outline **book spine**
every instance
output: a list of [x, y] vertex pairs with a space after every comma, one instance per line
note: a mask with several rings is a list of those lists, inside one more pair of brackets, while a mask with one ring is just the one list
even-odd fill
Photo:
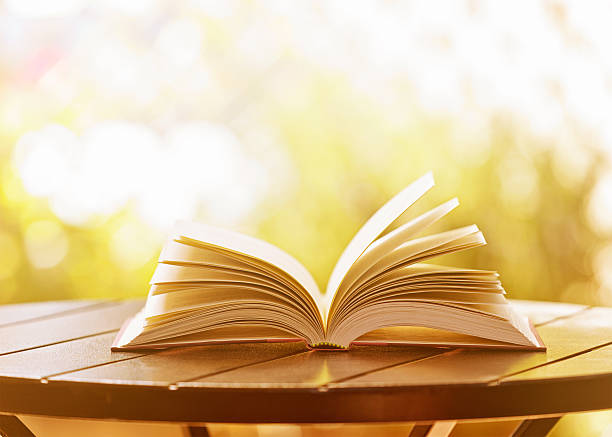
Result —
[[327, 342], [320, 342], [318, 343], [310, 345], [308, 345], [308, 348], [314, 350], [347, 350], [350, 348], [335, 343]]

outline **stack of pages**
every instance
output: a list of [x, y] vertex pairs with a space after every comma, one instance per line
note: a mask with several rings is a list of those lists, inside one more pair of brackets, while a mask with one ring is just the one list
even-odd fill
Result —
[[421, 236], [425, 230], [458, 206], [458, 199], [453, 199], [395, 228], [391, 225], [435, 184], [430, 172], [404, 189], [381, 208], [365, 223], [345, 249], [334, 268], [323, 295], [308, 271], [294, 258], [275, 246], [258, 239], [231, 231], [191, 222], [179, 222], [162, 250], [146, 303], [142, 311], [125, 323], [113, 346], [114, 351], [204, 344], [267, 341], [305, 341], [311, 348], [346, 349], [353, 345], [382, 344], [437, 345], [541, 350], [545, 347], [527, 318], [516, 313], [506, 298], [497, 273], [492, 271], [447, 267], [425, 263], [434, 257], [484, 245], [485, 239], [477, 227], [472, 225], [436, 234]]

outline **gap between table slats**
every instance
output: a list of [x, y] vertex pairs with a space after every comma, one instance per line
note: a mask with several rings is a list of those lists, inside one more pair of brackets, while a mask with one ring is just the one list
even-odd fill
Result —
[[[20, 304], [13, 304], [0, 307], [0, 328], [1, 328], [53, 318], [82, 311], [87, 311], [113, 302], [113, 300], [104, 300], [102, 301], [68, 301], [36, 302]], [[17, 312], [17, 317], [14, 316]], [[24, 318], [21, 318], [22, 314]]]
[[[496, 385], [507, 379], [538, 369], [551, 366], [563, 365], [566, 361], [574, 359], [587, 359], [592, 356], [592, 353], [608, 347], [612, 345], [612, 331], [608, 327], [608, 331], [604, 333], [601, 342], [572, 353], [566, 354], [537, 365], [532, 366], [528, 368], [507, 373], [487, 382], [490, 385]], [[560, 330], [564, 329], [563, 322], [581, 319], [585, 319], [590, 322], [598, 318], [597, 312], [604, 311], [608, 314], [604, 315], [608, 318], [612, 317], [612, 309], [602, 307], [600, 308], [590, 306], [571, 315], [563, 317], [558, 317], [540, 325], [541, 326], [546, 326], [561, 322]]]
[[307, 348], [301, 343], [245, 343], [239, 344], [201, 346], [167, 349], [129, 360], [109, 363], [100, 363], [87, 369], [68, 371], [59, 376], [49, 378], [50, 382], [58, 381], [87, 382], [141, 385], [150, 385], [173, 388], [172, 384], [178, 380], [196, 378], [203, 374], [214, 374], [254, 364], [301, 353]]
[[110, 332], [119, 329], [127, 317], [133, 315], [142, 305], [142, 301], [116, 301], [93, 307], [85, 308], [81, 311], [76, 311], [62, 314], [55, 317], [34, 320], [24, 323], [0, 328], [0, 356], [22, 352], [29, 350]]
[[531, 367], [523, 370], [517, 371], [511, 373], [505, 374], [488, 382], [488, 385], [495, 385], [499, 384], [503, 380], [509, 378], [532, 371], [533, 370], [552, 365], [595, 351], [612, 345], [612, 340], [610, 342], [600, 345], [572, 354]]

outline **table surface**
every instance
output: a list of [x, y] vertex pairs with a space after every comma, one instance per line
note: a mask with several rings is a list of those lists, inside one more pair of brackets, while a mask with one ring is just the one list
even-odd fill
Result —
[[447, 348], [382, 346], [355, 347], [348, 351], [309, 351], [302, 343], [222, 345], [194, 347], [135, 353], [110, 351], [111, 342], [125, 319], [141, 308], [143, 301], [62, 301], [0, 306], [0, 412], [75, 417], [184, 422], [289, 423], [424, 421], [543, 415], [612, 408], [612, 308], [542, 302], [514, 301], [517, 309], [530, 317], [548, 348], [546, 352], [500, 351]]

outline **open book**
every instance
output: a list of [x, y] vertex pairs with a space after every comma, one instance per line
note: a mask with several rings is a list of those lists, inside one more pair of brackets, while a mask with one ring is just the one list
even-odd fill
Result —
[[294, 258], [275, 246], [258, 239], [231, 231], [191, 222], [179, 222], [162, 250], [146, 303], [142, 311], [125, 323], [113, 345], [113, 351], [230, 342], [281, 341], [306, 341], [311, 348], [348, 348], [352, 344], [379, 344], [444, 345], [541, 350], [544, 346], [527, 318], [516, 313], [508, 302], [496, 272], [425, 264], [430, 258], [486, 244], [483, 235], [475, 225], [426, 236], [418, 236], [458, 205], [457, 199], [453, 199], [385, 233], [402, 214], [434, 185], [433, 176], [428, 173], [404, 189], [381, 208], [365, 223], [345, 249], [334, 268], [323, 295], [308, 271]]

